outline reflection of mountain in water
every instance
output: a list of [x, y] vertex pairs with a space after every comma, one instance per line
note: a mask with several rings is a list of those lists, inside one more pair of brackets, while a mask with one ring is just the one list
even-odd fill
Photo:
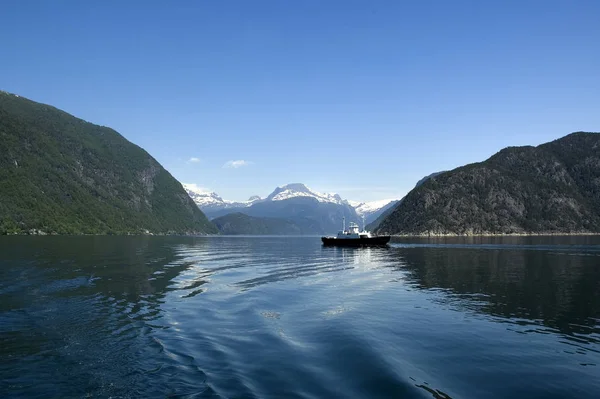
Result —
[[600, 317], [600, 253], [594, 252], [583, 253], [573, 249], [555, 252], [544, 249], [486, 249], [442, 247], [397, 248], [397, 268], [407, 273], [408, 281], [421, 289], [448, 288], [460, 305], [503, 318], [518, 318], [534, 320], [565, 333], [576, 333], [583, 334], [600, 333], [596, 326]]

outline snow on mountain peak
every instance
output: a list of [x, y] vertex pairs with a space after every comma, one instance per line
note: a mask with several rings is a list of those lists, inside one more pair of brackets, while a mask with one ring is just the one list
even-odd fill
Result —
[[247, 207], [262, 199], [258, 196], [251, 196], [248, 201], [242, 202], [237, 202], [223, 199], [216, 193], [200, 187], [195, 184], [182, 184], [187, 193], [200, 208], [224, 208]]
[[301, 183], [292, 183], [286, 185], [281, 188], [283, 190], [289, 190], [298, 192], [311, 193], [313, 192], [305, 185]]
[[391, 202], [396, 201], [396, 199], [385, 199], [381, 200], [366, 202], [359, 202], [355, 201], [349, 202], [354, 208], [356, 212], [359, 216], [375, 212], [389, 204]]
[[184, 188], [188, 194], [199, 207], [207, 206], [224, 205], [231, 201], [226, 201], [222, 199], [219, 195], [204, 188], [200, 187], [195, 184], [186, 184], [182, 184]]
[[251, 196], [247, 201], [239, 202], [224, 200], [217, 194], [194, 184], [183, 184], [183, 186], [194, 201], [200, 208], [213, 209], [248, 207], [258, 202], [269, 201], [278, 201], [301, 197], [313, 198], [322, 203], [332, 203], [340, 205], [348, 205], [355, 209], [358, 216], [368, 215], [376, 212], [396, 199], [387, 199], [367, 202], [351, 201], [342, 199], [340, 195], [335, 193], [321, 193], [313, 190], [301, 183], [291, 183], [275, 189], [265, 200], [258, 196]]
[[291, 183], [293, 184], [288, 184], [282, 187], [277, 187], [267, 198], [267, 200], [276, 201], [284, 200], [296, 197], [308, 197], [313, 198], [320, 202], [329, 202], [339, 204], [347, 204], [338, 194], [320, 193], [312, 190], [305, 185], [300, 183]]

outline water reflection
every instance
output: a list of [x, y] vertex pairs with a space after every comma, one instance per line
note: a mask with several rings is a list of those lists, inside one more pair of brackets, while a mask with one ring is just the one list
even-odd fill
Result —
[[[321, 246], [317, 237], [10, 237], [0, 241], [0, 397], [10, 396], [191, 397], [365, 397], [508, 397], [517, 392], [577, 397], [582, 392], [600, 392], [595, 380], [589, 379], [598, 363], [600, 305], [599, 242], [536, 240], [406, 240], [385, 248], [336, 248]], [[579, 378], [578, 391], [570, 392], [570, 381]], [[535, 378], [542, 391], [528, 381]]]
[[375, 263], [379, 261], [390, 252], [390, 247], [355, 247], [357, 248], [349, 247], [332, 247], [328, 246], [321, 248], [322, 253], [327, 257], [331, 259], [335, 259], [348, 264], [360, 265], [367, 265]]
[[584, 334], [589, 342], [597, 342], [599, 333], [598, 322], [600, 314], [600, 258], [594, 248], [583, 253], [581, 248], [556, 251], [528, 249], [486, 249], [451, 247], [425, 247], [395, 248], [394, 254], [395, 262], [389, 266], [403, 272], [408, 282], [419, 289], [449, 289], [449, 302], [454, 296], [456, 305], [504, 319], [511, 320], [525, 319], [556, 329], [565, 334]]

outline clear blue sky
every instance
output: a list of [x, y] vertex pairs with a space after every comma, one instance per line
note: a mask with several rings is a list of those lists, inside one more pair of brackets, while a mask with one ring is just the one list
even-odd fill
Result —
[[[278, 185], [300, 181], [315, 189], [340, 193], [343, 197], [356, 200], [373, 200], [404, 195], [425, 174], [483, 160], [508, 145], [536, 145], [579, 130], [600, 132], [600, 1], [445, 1], [334, 1], [330, 0], [274, 1], [45, 1], [16, 0], [0, 2], [0, 89], [53, 105], [86, 120], [111, 127], [152, 154], [180, 181], [207, 187], [230, 199], [244, 199], [254, 194], [265, 196]], [[230, 160], [248, 163], [238, 167], [224, 167]]]

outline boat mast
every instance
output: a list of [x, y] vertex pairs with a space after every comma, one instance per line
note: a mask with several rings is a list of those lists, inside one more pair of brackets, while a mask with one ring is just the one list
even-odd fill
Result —
[[343, 217], [343, 230], [341, 231], [345, 232], [345, 217]]
[[363, 231], [365, 231], [365, 218], [363, 214], [362, 218], [363, 226]]

